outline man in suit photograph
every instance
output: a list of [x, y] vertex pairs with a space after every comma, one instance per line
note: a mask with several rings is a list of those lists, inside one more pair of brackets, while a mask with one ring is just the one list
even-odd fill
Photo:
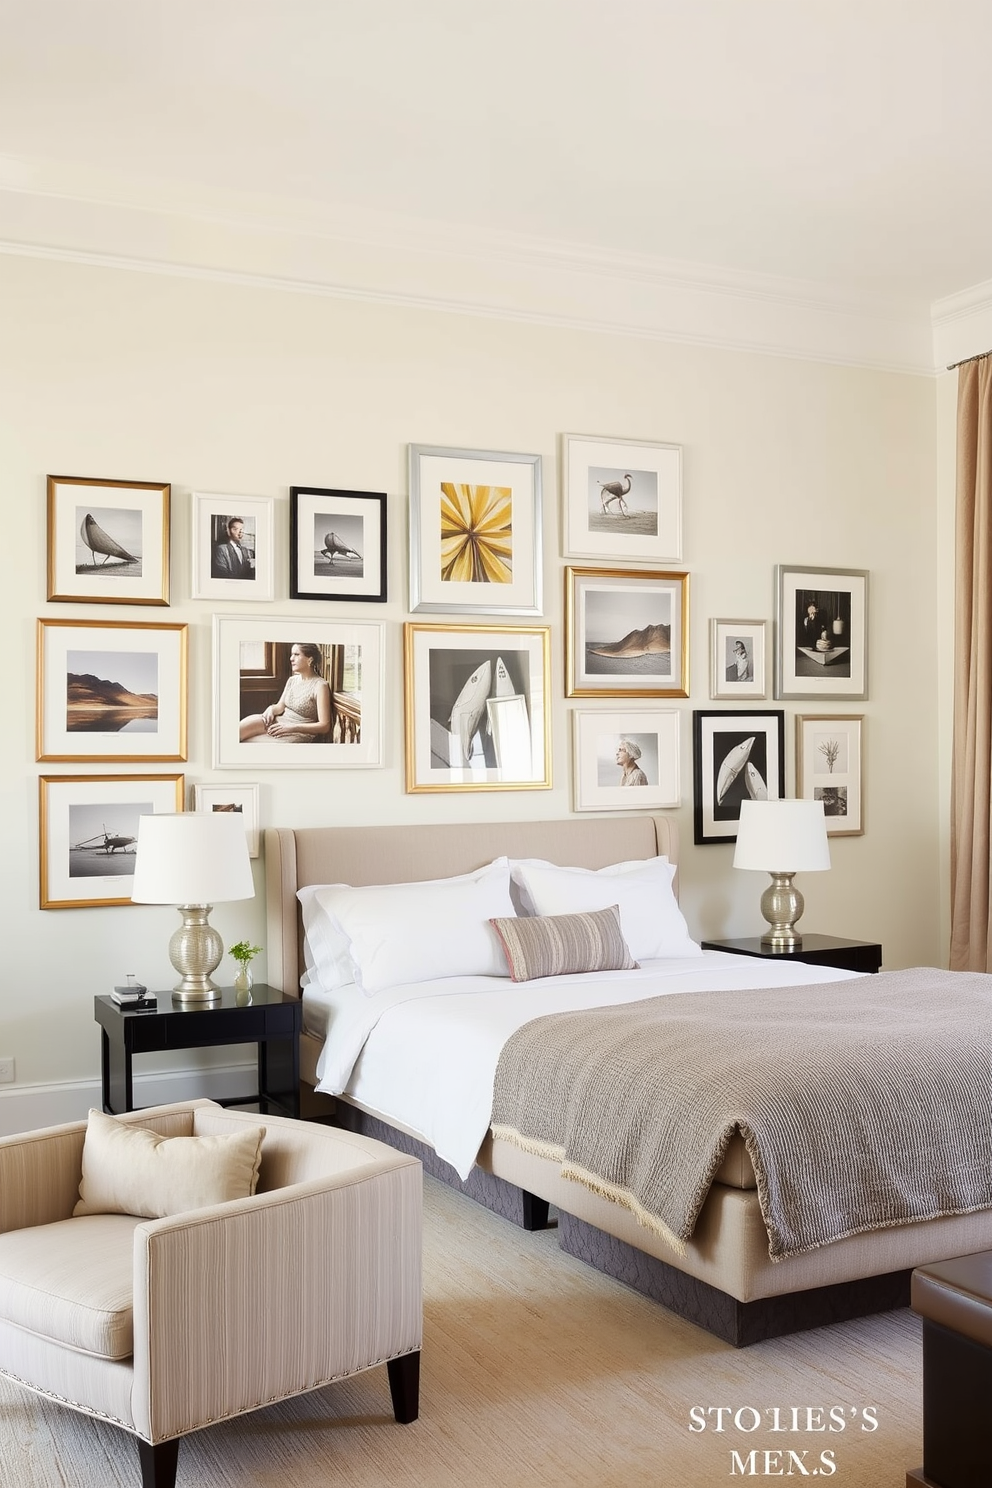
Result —
[[254, 552], [243, 542], [244, 522], [242, 517], [234, 516], [227, 519], [222, 540], [215, 544], [212, 555], [211, 574], [213, 578], [244, 580], [254, 580]]

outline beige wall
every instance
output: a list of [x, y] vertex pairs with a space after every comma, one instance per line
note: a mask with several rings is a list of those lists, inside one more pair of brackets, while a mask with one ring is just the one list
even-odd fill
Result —
[[[245, 772], [260, 782], [263, 824], [561, 816], [571, 811], [569, 708], [562, 696], [561, 572], [557, 491], [557, 434], [566, 431], [667, 440], [685, 447], [685, 566], [691, 573], [691, 697], [681, 703], [683, 902], [696, 936], [757, 932], [760, 877], [732, 871], [730, 846], [692, 847], [691, 709], [721, 706], [709, 698], [709, 617], [772, 617], [775, 563], [865, 568], [871, 572], [870, 699], [863, 705], [786, 704], [788, 789], [794, 781], [794, 716], [805, 711], [864, 712], [866, 835], [832, 843], [833, 872], [805, 877], [806, 929], [883, 941], [888, 966], [941, 961], [942, 807], [938, 751], [944, 653], [939, 632], [938, 401], [933, 380], [626, 337], [12, 256], [0, 261], [0, 458], [2, 587], [8, 662], [0, 810], [4, 975], [0, 983], [0, 1054], [17, 1060], [18, 1086], [66, 1086], [88, 1101], [100, 1066], [91, 999], [131, 969], [152, 985], [170, 985], [166, 945], [174, 915], [162, 908], [38, 911], [37, 775], [113, 768], [38, 765], [34, 748], [34, 636], [38, 616], [106, 617], [98, 607], [45, 604], [45, 473], [173, 482], [173, 605], [167, 616], [191, 627], [191, 728], [187, 783], [236, 777], [210, 763], [211, 604], [189, 600], [190, 490], [277, 497], [277, 600], [271, 612], [304, 617], [327, 614], [318, 604], [286, 601], [288, 487], [297, 484], [389, 491], [389, 604], [333, 608], [335, 613], [386, 622], [385, 767], [378, 770]], [[554, 787], [552, 791], [408, 796], [403, 789], [401, 623], [406, 616], [406, 446], [410, 441], [541, 453], [546, 494], [546, 619], [552, 627]], [[262, 902], [218, 907], [213, 919], [227, 939], [262, 935]], [[114, 618], [152, 619], [166, 612], [115, 608]]]

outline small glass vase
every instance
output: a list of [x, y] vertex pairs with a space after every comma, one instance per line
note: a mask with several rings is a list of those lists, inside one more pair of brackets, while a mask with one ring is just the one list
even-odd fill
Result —
[[238, 1005], [245, 1005], [250, 1001], [251, 991], [253, 983], [253, 974], [250, 964], [246, 962], [240, 964], [234, 979], [234, 986], [236, 993], [236, 1001]]

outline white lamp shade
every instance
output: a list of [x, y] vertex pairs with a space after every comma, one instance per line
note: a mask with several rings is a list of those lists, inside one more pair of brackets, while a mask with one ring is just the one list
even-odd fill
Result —
[[779, 873], [809, 872], [829, 869], [831, 865], [822, 802], [803, 799], [783, 799], [768, 801], [744, 801], [741, 806], [733, 865], [737, 868]]
[[139, 818], [133, 885], [130, 898], [137, 903], [172, 904], [211, 904], [254, 897], [254, 887], [242, 814], [238, 813], [188, 813], [144, 815]]

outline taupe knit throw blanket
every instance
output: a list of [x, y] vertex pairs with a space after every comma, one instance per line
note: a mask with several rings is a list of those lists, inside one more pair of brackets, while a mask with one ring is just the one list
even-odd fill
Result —
[[857, 1233], [992, 1207], [992, 975], [919, 968], [838, 982], [754, 991], [686, 994], [536, 1019], [509, 1038], [497, 1066], [492, 1124], [494, 1135], [561, 1163], [563, 1174], [621, 1204], [682, 1252], [735, 1128], [741, 1131], [753, 1164], [772, 1260], [785, 1259]]

